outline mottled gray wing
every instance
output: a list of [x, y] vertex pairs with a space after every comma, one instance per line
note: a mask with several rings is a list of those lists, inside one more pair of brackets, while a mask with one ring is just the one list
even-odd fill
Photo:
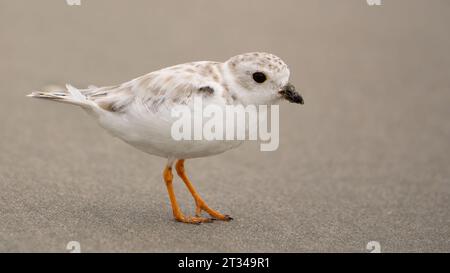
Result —
[[95, 102], [102, 108], [108, 111], [115, 112], [123, 112], [130, 105], [134, 102], [141, 103], [150, 111], [156, 112], [161, 105], [169, 106], [180, 104], [187, 104], [195, 94], [201, 94], [205, 96], [213, 96], [216, 91], [223, 93], [222, 87], [218, 82], [214, 81], [213, 75], [209, 75], [204, 73], [197, 73], [216, 63], [202, 62], [202, 66], [195, 64], [185, 64], [167, 68], [153, 72], [117, 86], [104, 87], [81, 90], [84, 95], [89, 99]]

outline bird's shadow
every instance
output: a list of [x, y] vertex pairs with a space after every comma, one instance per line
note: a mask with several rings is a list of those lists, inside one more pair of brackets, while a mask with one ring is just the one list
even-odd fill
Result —
[[[178, 222], [173, 218], [169, 203], [150, 201], [150, 198], [146, 200], [134, 200], [118, 202], [118, 200], [106, 200], [102, 202], [90, 203], [84, 203], [76, 208], [67, 208], [65, 213], [68, 218], [71, 218], [70, 223], [76, 218], [76, 227], [83, 229], [100, 229], [105, 230], [105, 228], [110, 232], [119, 235], [126, 233], [143, 233], [160, 230], [163, 232], [169, 232], [173, 229], [194, 229], [199, 225], [191, 225]], [[215, 221], [212, 223], [203, 224], [200, 226], [208, 226], [208, 229], [225, 228], [221, 223], [226, 223], [221, 221]], [[187, 212], [191, 210], [188, 208], [183, 208]]]

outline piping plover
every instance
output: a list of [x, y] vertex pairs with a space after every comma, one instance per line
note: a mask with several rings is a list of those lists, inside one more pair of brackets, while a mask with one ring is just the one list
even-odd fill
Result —
[[[303, 104], [303, 98], [289, 82], [290, 71], [285, 63], [277, 56], [267, 53], [255, 52], [235, 56], [224, 62], [205, 61], [182, 64], [155, 71], [119, 85], [104, 87], [91, 86], [86, 89], [78, 89], [70, 85], [66, 85], [66, 90], [45, 92], [36, 91], [27, 96], [46, 99], [80, 106], [96, 119], [100, 125], [112, 134], [144, 152], [166, 158], [168, 161], [163, 172], [163, 177], [166, 184], [175, 219], [180, 222], [197, 224], [217, 220], [230, 221], [231, 217], [210, 208], [197, 192], [185, 173], [184, 163], [186, 159], [209, 156], [221, 153], [238, 146], [240, 141], [208, 141], [204, 140], [184, 141], [176, 141], [171, 136], [171, 127], [173, 120], [170, 109], [178, 105], [190, 105], [194, 98], [201, 97], [205, 104], [214, 104], [219, 106], [234, 105], [268, 105], [275, 104], [282, 98], [294, 103]], [[181, 211], [176, 199], [172, 183], [173, 179], [172, 169], [174, 165], [177, 173], [183, 181], [194, 198], [196, 205], [195, 216], [185, 216]], [[208, 213], [212, 218], [200, 216], [202, 211]]]

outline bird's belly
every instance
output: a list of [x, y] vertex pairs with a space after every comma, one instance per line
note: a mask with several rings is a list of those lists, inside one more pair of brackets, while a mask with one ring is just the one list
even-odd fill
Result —
[[182, 140], [178, 141], [172, 140], [165, 141], [164, 143], [159, 142], [155, 142], [151, 140], [137, 141], [130, 141], [124, 140], [129, 144], [147, 153], [167, 158], [171, 158], [184, 159], [202, 157], [210, 156], [222, 153], [228, 150], [238, 147], [243, 141], [217, 141], [195, 140], [190, 141]]
[[228, 150], [238, 147], [243, 141], [231, 140], [175, 140], [171, 134], [171, 129], [172, 123], [154, 119], [149, 120], [146, 122], [137, 122], [133, 120], [125, 119], [119, 119], [113, 116], [100, 118], [99, 121], [100, 125], [112, 134], [138, 149], [142, 151], [150, 154], [167, 158], [173, 158], [184, 159], [209, 156], [222, 153]]

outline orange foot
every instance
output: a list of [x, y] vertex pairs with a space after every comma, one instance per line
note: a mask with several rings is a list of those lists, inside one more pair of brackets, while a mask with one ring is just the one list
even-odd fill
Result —
[[[224, 215], [210, 208], [195, 190], [193, 186], [190, 182], [185, 173], [184, 166], [184, 160], [179, 160], [176, 165], [176, 169], [178, 174], [182, 179], [186, 185], [193, 197], [196, 203], [196, 212], [195, 216], [185, 216], [181, 211], [176, 199], [175, 194], [173, 187], [173, 182], [172, 165], [170, 164], [166, 167], [163, 173], [164, 181], [165, 181], [169, 196], [173, 211], [174, 218], [179, 222], [193, 224], [210, 223], [215, 220], [229, 221], [233, 219], [228, 215]], [[201, 217], [201, 213], [203, 211], [207, 212], [212, 218]]]
[[187, 187], [195, 201], [196, 205], [196, 217], [200, 217], [202, 211], [205, 211], [207, 213], [216, 220], [227, 221], [233, 220], [233, 218], [228, 215], [226, 215], [222, 214], [215, 210], [209, 207], [206, 203], [200, 196], [197, 192], [188, 178], [185, 171], [184, 164], [184, 160], [178, 160], [176, 164], [176, 169], [177, 173], [179, 176], [183, 181]]

